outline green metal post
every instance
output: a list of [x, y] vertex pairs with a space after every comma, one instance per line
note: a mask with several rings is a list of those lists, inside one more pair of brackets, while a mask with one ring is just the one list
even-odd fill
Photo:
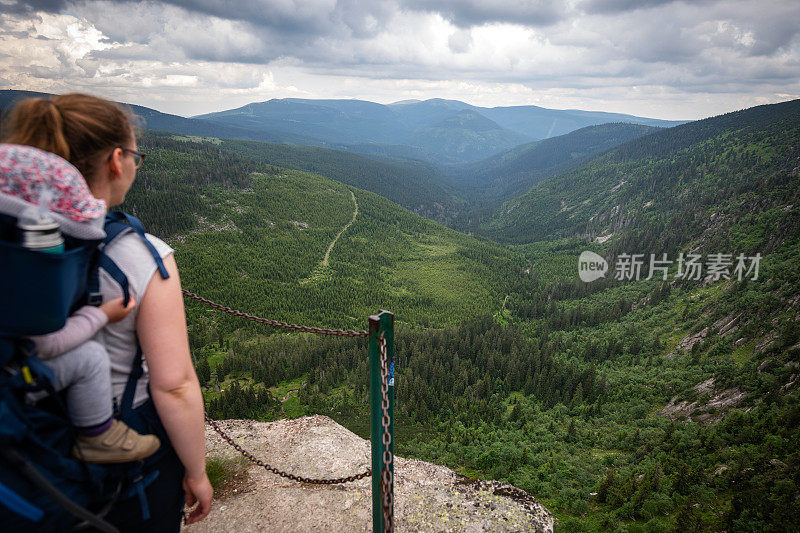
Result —
[[[381, 484], [381, 476], [383, 465], [384, 446], [382, 441], [383, 427], [381, 423], [382, 415], [382, 408], [380, 350], [378, 339], [382, 332], [386, 341], [389, 370], [389, 382], [388, 391], [391, 444], [389, 450], [394, 458], [394, 344], [393, 329], [394, 315], [387, 311], [382, 310], [378, 315], [369, 316], [369, 341], [371, 378], [370, 383], [371, 430], [372, 459], [373, 533], [380, 533], [384, 531]], [[388, 469], [393, 474], [394, 460]], [[392, 501], [394, 495], [392, 483]]]

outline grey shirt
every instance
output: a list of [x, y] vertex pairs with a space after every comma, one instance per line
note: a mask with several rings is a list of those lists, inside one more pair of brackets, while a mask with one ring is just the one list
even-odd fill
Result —
[[[138, 306], [141, 302], [152, 277], [156, 274], [157, 266], [146, 246], [134, 232], [127, 232], [114, 240], [105, 248], [105, 252], [127, 276], [131, 295], [138, 305], [126, 318], [118, 322], [106, 325], [98, 334], [96, 338], [107, 350], [111, 364], [112, 395], [120, 402], [137, 349], [136, 324], [138, 313]], [[121, 288], [102, 268], [100, 274], [100, 291], [105, 301], [123, 296]], [[147, 366], [147, 353], [144, 353], [143, 376], [139, 379], [134, 400], [134, 408], [140, 405], [147, 400], [147, 385], [149, 381], [149, 372]], [[173, 252], [172, 248], [157, 237], [147, 234], [148, 239], [154, 246], [163, 259]]]

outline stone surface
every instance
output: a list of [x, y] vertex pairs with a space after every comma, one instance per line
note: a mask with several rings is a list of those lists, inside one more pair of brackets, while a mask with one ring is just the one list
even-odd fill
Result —
[[677, 355], [677, 351], [680, 350], [687, 352], [691, 350], [695, 344], [704, 340], [708, 333], [709, 328], [705, 327], [704, 329], [694, 334], [689, 334], [682, 338], [674, 350], [668, 353], [666, 357], [671, 358]]
[[673, 397], [669, 403], [656, 414], [672, 420], [684, 418], [702, 424], [712, 424], [725, 418], [729, 409], [737, 407], [748, 395], [737, 388], [719, 389], [715, 388], [715, 379], [711, 378], [694, 386], [694, 390], [700, 395], [706, 395], [710, 397], [706, 403], [701, 405], [697, 402], [691, 402], [685, 401], [677, 402], [677, 397]]
[[766, 351], [778, 337], [778, 332], [773, 330], [768, 333], [755, 347], [755, 352], [758, 353]]
[[[395, 457], [395, 515], [396, 531], [430, 531], [499, 532], [510, 531], [553, 532], [553, 517], [542, 504], [520, 489], [500, 482], [465, 479], [448, 468], [418, 460]], [[250, 490], [215, 503], [207, 520], [182, 529], [187, 533], [226, 531], [314, 531], [367, 532], [372, 530], [370, 478], [340, 485], [307, 485], [281, 478], [253, 464], [248, 469]], [[370, 444], [327, 417], [313, 416], [267, 423], [240, 420], [220, 421], [220, 427], [234, 438], [236, 442], [259, 458], [282, 470], [308, 477], [342, 477], [361, 472], [370, 466]], [[207, 426], [207, 456], [234, 457], [238, 455], [214, 430]]]

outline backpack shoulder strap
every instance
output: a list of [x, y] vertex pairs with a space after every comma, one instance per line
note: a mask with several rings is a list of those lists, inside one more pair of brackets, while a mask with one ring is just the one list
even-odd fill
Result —
[[133, 409], [133, 404], [138, 380], [144, 374], [142, 364], [143, 356], [141, 348], [137, 341], [136, 352], [133, 360], [132, 365], [120, 403], [117, 407], [120, 418], [125, 421]]
[[[146, 237], [143, 226], [140, 220], [134, 216], [129, 214], [117, 211], [106, 214], [106, 224], [105, 222], [107, 236], [103, 243], [106, 245], [123, 232], [124, 228], [130, 228], [138, 235], [149, 251], [156, 263], [160, 274], [163, 279], [169, 278], [168, 272], [158, 252], [155, 247]], [[122, 229], [118, 229], [118, 224], [123, 224]]]
[[[109, 258], [105, 253], [99, 250], [97, 268], [94, 273], [99, 274], [100, 267], [107, 272], [121, 288], [123, 295], [123, 305], [127, 306], [130, 299], [130, 294], [129, 285], [127, 277], [114, 261]], [[91, 285], [97, 283], [96, 292], [90, 292], [90, 294], [97, 294], [99, 298], [99, 303], [102, 303], [102, 297], [99, 291], [99, 275], [92, 275]], [[95, 289], [92, 286], [90, 290]]]
[[155, 247], [146, 237], [144, 229], [140, 220], [132, 215], [117, 211], [106, 214], [104, 228], [106, 235], [97, 253], [96, 267], [90, 270], [88, 281], [89, 305], [99, 305], [102, 301], [99, 288], [99, 267], [106, 271], [122, 289], [124, 300], [123, 304], [127, 306], [130, 297], [127, 277], [111, 258], [104, 253], [103, 249], [119, 236], [130, 231], [135, 232], [147, 248], [155, 262], [162, 278], [167, 279], [169, 275], [161, 257]]

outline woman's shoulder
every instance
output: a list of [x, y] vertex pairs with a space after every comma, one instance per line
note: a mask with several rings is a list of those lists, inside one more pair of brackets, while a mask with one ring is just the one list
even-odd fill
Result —
[[[142, 291], [146, 288], [157, 268], [156, 262], [148, 247], [137, 233], [130, 231], [119, 236], [107, 245], [104, 252], [125, 274], [134, 290], [135, 295], [140, 296]], [[150, 234], [146, 234], [146, 238], [153, 246], [162, 259], [172, 253], [173, 249], [161, 239]]]
[[[152, 255], [149, 249], [140, 236], [133, 231], [128, 231], [115, 238], [104, 250], [105, 254], [114, 259], [138, 260], [149, 259], [152, 261]], [[147, 239], [154, 247], [162, 259], [174, 251], [170, 246], [161, 239], [151, 234], [147, 233], [145, 235]]]

